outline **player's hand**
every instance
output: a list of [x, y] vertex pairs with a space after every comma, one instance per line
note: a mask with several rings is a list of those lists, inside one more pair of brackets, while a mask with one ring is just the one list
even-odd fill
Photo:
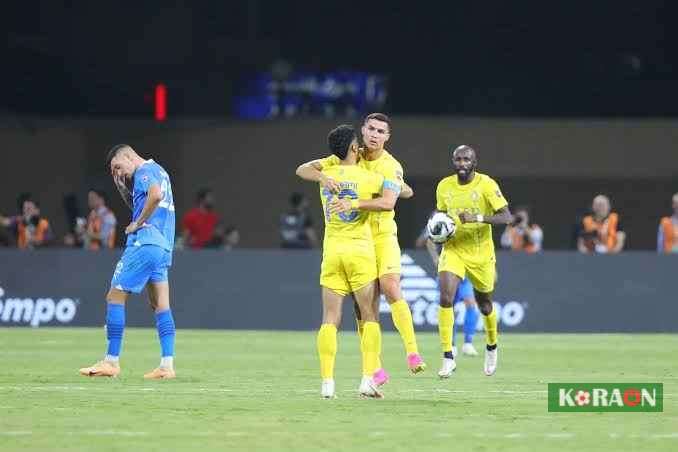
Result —
[[340, 189], [340, 184], [335, 180], [331, 178], [324, 175], [322, 175], [320, 181], [321, 186], [326, 189], [327, 189], [331, 192], [336, 194], [339, 193]]
[[351, 207], [351, 201], [346, 198], [342, 199], [335, 199], [331, 201], [329, 206], [329, 210], [331, 214], [337, 214], [347, 212], [353, 210]]
[[477, 222], [476, 215], [472, 214], [468, 212], [462, 212], [459, 214], [459, 218], [462, 224], [471, 223], [473, 223]]
[[128, 235], [133, 233], [142, 227], [138, 223], [134, 221], [133, 221], [126, 227], [125, 232]]

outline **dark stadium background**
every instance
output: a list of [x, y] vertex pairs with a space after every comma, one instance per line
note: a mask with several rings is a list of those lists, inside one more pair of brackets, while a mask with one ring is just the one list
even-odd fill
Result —
[[[381, 74], [387, 79], [389, 96], [383, 109], [395, 118], [391, 148], [402, 161], [416, 191], [415, 200], [398, 204], [402, 246], [411, 246], [433, 203], [432, 194], [436, 181], [447, 173], [449, 148], [464, 143], [478, 146], [481, 168], [500, 180], [511, 203], [531, 205], [534, 219], [544, 227], [546, 249], [572, 249], [573, 227], [598, 192], [609, 194], [628, 232], [628, 249], [654, 249], [658, 217], [670, 212], [670, 197], [678, 182], [675, 117], [678, 113], [678, 30], [673, 24], [677, 7], [669, 2], [433, 2], [414, 6], [409, 2], [172, 2], [27, 2], [6, 5], [0, 18], [6, 37], [0, 76], [0, 140], [3, 150], [0, 213], [13, 213], [17, 192], [33, 191], [59, 236], [65, 232], [62, 195], [73, 192], [80, 195], [91, 186], [101, 186], [114, 195], [102, 164], [107, 148], [122, 140], [164, 163], [173, 173], [179, 216], [187, 210], [198, 187], [211, 185], [218, 194], [218, 210], [241, 230], [243, 247], [277, 247], [276, 221], [293, 189], [312, 196], [317, 225], [321, 219], [314, 187], [297, 181], [292, 173], [299, 162], [324, 153], [324, 135], [335, 123], [358, 119], [316, 118], [247, 122], [235, 118], [232, 105], [240, 82], [281, 57], [300, 69], [327, 71], [343, 68]], [[168, 86], [168, 121], [153, 122], [153, 86], [160, 81]], [[117, 198], [112, 204], [121, 219], [126, 215]]]

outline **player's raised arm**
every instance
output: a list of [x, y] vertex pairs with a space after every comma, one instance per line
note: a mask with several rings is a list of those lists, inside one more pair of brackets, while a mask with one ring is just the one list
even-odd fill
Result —
[[329, 189], [332, 193], [338, 193], [340, 189], [338, 182], [333, 179], [326, 176], [322, 173], [322, 168], [321, 160], [316, 159], [302, 164], [298, 166], [295, 173], [299, 177], [304, 180], [319, 183], [325, 188]]
[[113, 180], [115, 185], [123, 200], [128, 207], [128, 208], [132, 209], [131, 202], [131, 196], [130, 192], [125, 184], [123, 180], [113, 175]]
[[154, 184], [149, 187], [145, 204], [138, 218], [127, 226], [125, 230], [126, 234], [130, 234], [142, 227], [144, 227], [145, 222], [153, 213], [161, 201], [163, 197], [161, 190], [161, 186], [158, 184]]
[[373, 199], [357, 199], [351, 200], [346, 198], [338, 199], [334, 199], [330, 202], [329, 209], [332, 214], [347, 212], [356, 209], [370, 211], [389, 211], [394, 209], [400, 189], [399, 185], [388, 181], [384, 181], [381, 196]]

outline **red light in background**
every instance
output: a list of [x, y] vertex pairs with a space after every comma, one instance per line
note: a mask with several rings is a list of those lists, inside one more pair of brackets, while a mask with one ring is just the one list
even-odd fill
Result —
[[165, 85], [161, 83], [156, 84], [154, 92], [154, 116], [156, 121], [164, 121], [167, 116], [167, 89]]

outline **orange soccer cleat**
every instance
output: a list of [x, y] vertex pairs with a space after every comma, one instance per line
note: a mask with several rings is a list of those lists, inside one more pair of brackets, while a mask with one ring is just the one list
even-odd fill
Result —
[[171, 379], [176, 378], [176, 374], [174, 370], [175, 369], [159, 367], [152, 371], [144, 374], [144, 379], [158, 380], [163, 379]]
[[117, 377], [120, 373], [121, 370], [118, 364], [103, 360], [96, 363], [90, 367], [82, 368], [79, 371], [80, 374], [84, 376], [95, 377]]

